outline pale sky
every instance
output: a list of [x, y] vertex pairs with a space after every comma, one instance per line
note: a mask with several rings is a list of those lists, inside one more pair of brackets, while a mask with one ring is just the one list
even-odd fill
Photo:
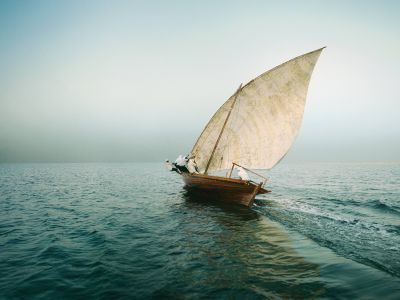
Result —
[[285, 161], [400, 161], [400, 1], [288, 1], [33, 1], [4, 1], [0, 3], [0, 162], [160, 161], [187, 153], [216, 109], [232, 94], [241, 82], [245, 83], [269, 69], [294, 57], [326, 45], [312, 76], [302, 127], [295, 143]]

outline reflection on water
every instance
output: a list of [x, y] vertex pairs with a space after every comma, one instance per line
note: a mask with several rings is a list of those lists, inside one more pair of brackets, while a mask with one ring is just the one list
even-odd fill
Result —
[[[197, 283], [200, 289], [209, 288], [213, 296], [223, 297], [228, 296], [259, 297], [314, 298], [323, 294], [325, 289], [319, 275], [319, 266], [306, 261], [293, 250], [290, 238], [282, 227], [254, 211], [241, 206], [235, 206], [224, 203], [209, 202], [197, 194], [194, 195], [185, 191], [181, 193], [186, 202], [182, 205], [187, 213], [190, 214], [191, 226], [184, 232], [187, 238], [185, 245], [188, 252], [193, 252], [197, 253], [196, 259], [199, 273]], [[184, 278], [191, 278], [192, 274], [190, 270]], [[204, 222], [205, 215], [208, 218], [206, 228]]]

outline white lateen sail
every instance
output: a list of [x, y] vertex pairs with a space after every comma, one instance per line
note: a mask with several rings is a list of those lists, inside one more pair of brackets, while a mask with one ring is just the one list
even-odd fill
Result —
[[[214, 115], [204, 129], [193, 148], [190, 154], [195, 157], [200, 172], [205, 172], [208, 164], [208, 171], [213, 171], [231, 168], [233, 162], [252, 169], [270, 169], [285, 155], [291, 146], [300, 128], [310, 77], [323, 48], [322, 48], [293, 59], [268, 71], [249, 82], [225, 102]], [[230, 116], [227, 115], [232, 107]]]

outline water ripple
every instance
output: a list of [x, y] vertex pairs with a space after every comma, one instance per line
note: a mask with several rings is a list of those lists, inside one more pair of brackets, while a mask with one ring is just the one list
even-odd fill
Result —
[[387, 299], [400, 299], [399, 280], [399, 248], [398, 187], [394, 180], [375, 183], [379, 190], [371, 187], [366, 178], [377, 181], [368, 174], [394, 177], [400, 175], [398, 166], [374, 167], [374, 172], [364, 166], [352, 168], [327, 166], [280, 167], [267, 175], [271, 178], [273, 194], [257, 199], [253, 210], [205, 201], [189, 194], [183, 188], [179, 177], [166, 171], [158, 164], [0, 164], [0, 298], [9, 299], [76, 299], [152, 299], [199, 299], [220, 298], [227, 299], [377, 298], [384, 294]]

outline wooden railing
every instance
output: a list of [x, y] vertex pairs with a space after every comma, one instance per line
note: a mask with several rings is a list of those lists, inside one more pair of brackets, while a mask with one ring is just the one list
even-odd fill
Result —
[[236, 163], [232, 162], [232, 166], [230, 170], [228, 178], [231, 178], [232, 173], [235, 166], [236, 166], [240, 167], [249, 172], [257, 176], [262, 178], [263, 180], [263, 185], [265, 185], [268, 179], [266, 177], [251, 170]]

